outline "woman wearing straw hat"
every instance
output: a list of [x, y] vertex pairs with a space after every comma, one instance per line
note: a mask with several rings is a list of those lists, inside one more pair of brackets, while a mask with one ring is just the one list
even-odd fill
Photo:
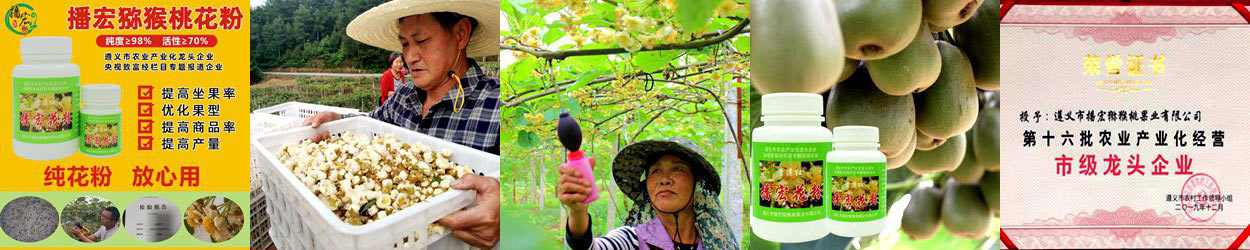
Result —
[[[395, 84], [394, 94], [367, 116], [415, 131], [488, 152], [499, 154], [499, 83], [497, 79], [486, 76], [476, 62], [469, 58], [497, 55], [499, 51], [499, 2], [490, 0], [393, 0], [377, 6], [357, 16], [346, 28], [347, 35], [360, 42], [376, 47], [402, 53], [401, 60], [409, 79]], [[475, 204], [442, 218], [437, 222], [451, 229], [453, 236], [479, 248], [495, 248], [499, 239], [499, 181], [492, 178], [469, 174], [451, 184], [451, 188], [476, 190], [478, 195]], [[352, 115], [322, 112], [306, 120], [304, 124], [317, 128], [320, 124]], [[313, 140], [328, 137], [328, 133], [323, 133]]]
[[[346, 28], [347, 35], [357, 41], [386, 50], [401, 52], [407, 80], [395, 84], [394, 94], [367, 116], [415, 131], [495, 154], [499, 154], [499, 83], [497, 79], [486, 76], [476, 62], [469, 58], [499, 55], [499, 2], [487, 0], [394, 0], [375, 7], [357, 16]], [[306, 120], [303, 124], [317, 127], [321, 124], [353, 115], [322, 112]]]
[[557, 190], [559, 198], [568, 212], [568, 222], [566, 226], [566, 242], [570, 248], [577, 250], [588, 249], [739, 249], [738, 239], [730, 229], [723, 216], [717, 199], [720, 189], [718, 174], [708, 161], [693, 149], [693, 144], [686, 140], [671, 141], [644, 141], [628, 146], [616, 156], [612, 172], [618, 186], [634, 203], [623, 226], [612, 230], [603, 236], [592, 239], [591, 221], [586, 204], [582, 202], [590, 191], [590, 184], [582, 179], [576, 170], [563, 165], [559, 168], [561, 175]]

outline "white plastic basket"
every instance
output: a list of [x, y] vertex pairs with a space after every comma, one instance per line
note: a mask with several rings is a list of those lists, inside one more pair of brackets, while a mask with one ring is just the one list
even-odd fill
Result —
[[[249, 120], [251, 135], [253, 138], [267, 133], [282, 130], [298, 127], [302, 124], [303, 119], [292, 117], [260, 113], [262, 114], [251, 114]], [[250, 183], [252, 187], [259, 188], [263, 180], [260, 176], [259, 166], [261, 165], [261, 160], [256, 147], [251, 147], [250, 161], [251, 177]]]
[[[356, 109], [298, 102], [288, 102], [255, 110], [250, 116], [250, 127], [251, 136], [254, 137], [272, 132], [294, 128], [302, 125], [303, 120], [323, 111], [328, 111], [343, 114], [365, 114]], [[251, 151], [251, 186], [256, 187], [261, 186], [258, 168], [260, 159], [257, 150], [253, 147]]]
[[273, 244], [269, 232], [270, 229], [267, 204], [260, 186], [253, 186], [251, 192], [251, 202], [249, 208], [250, 219], [251, 249], [267, 249]]
[[253, 137], [265, 134], [271, 132], [293, 128], [301, 125], [304, 119], [292, 116], [283, 116], [266, 113], [254, 113], [249, 116], [249, 124], [253, 127], [249, 128]]
[[[311, 117], [320, 112], [325, 111], [335, 112], [341, 114], [364, 114], [356, 109], [298, 102], [287, 102], [281, 104], [255, 110], [250, 116], [251, 136], [254, 137], [272, 132], [294, 128], [300, 126], [305, 118]], [[261, 182], [264, 178], [260, 178], [258, 169], [260, 159], [257, 150], [253, 147], [251, 151], [251, 187], [258, 187], [262, 186]]]
[[[263, 189], [264, 179], [260, 169], [262, 159], [256, 146], [250, 146], [250, 166], [251, 206], [251, 215], [252, 249], [265, 249], [273, 243], [270, 233], [270, 221], [268, 204]], [[282, 116], [265, 113], [250, 114], [249, 124], [252, 138], [271, 132], [298, 127], [304, 119], [292, 116]]]
[[472, 173], [499, 178], [499, 156], [412, 131], [367, 117], [352, 117], [323, 124], [316, 130], [309, 127], [302, 127], [259, 136], [252, 140], [253, 147], [258, 150], [262, 159], [263, 186], [267, 201], [267, 209], [270, 215], [271, 237], [280, 249], [422, 249], [443, 238], [448, 238], [449, 230], [437, 235], [427, 235], [428, 227], [437, 220], [469, 205], [475, 201], [475, 192], [453, 189], [423, 202], [412, 205], [378, 221], [359, 226], [350, 225], [341, 220], [279, 161], [275, 154], [283, 144], [296, 142], [312, 137], [320, 131], [335, 134], [347, 132], [362, 135], [374, 136], [392, 134], [398, 140], [409, 143], [421, 143], [437, 150], [447, 149], [453, 151], [451, 160], [471, 169]]
[[311, 117], [322, 111], [328, 111], [343, 114], [355, 114], [362, 113], [357, 109], [331, 106], [298, 102], [287, 102], [281, 104], [255, 110], [251, 113], [256, 114], [266, 114], [299, 118], [301, 119]]
[[[281, 104], [255, 110], [250, 116], [249, 121], [251, 136], [254, 137], [272, 132], [293, 128], [302, 125], [302, 121], [306, 118], [310, 117], [322, 111], [329, 111], [342, 114], [355, 113], [361, 113], [356, 109], [346, 108], [322, 105], [297, 102], [287, 102]], [[251, 150], [251, 187], [261, 187], [258, 168], [260, 159], [257, 150], [253, 147]]]

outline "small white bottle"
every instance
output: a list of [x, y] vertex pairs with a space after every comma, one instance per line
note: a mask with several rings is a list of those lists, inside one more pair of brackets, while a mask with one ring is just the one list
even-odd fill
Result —
[[112, 84], [93, 84], [82, 86], [83, 104], [80, 119], [82, 123], [82, 139], [80, 145], [80, 151], [87, 156], [99, 158], [113, 157], [120, 153], [121, 123], [121, 110], [119, 106], [121, 91], [121, 86]]
[[861, 237], [880, 233], [884, 228], [886, 209], [886, 157], [879, 149], [879, 131], [877, 127], [867, 126], [841, 126], [833, 128], [833, 150], [827, 153], [825, 179], [829, 186], [826, 199], [830, 201], [827, 211], [829, 232], [844, 237]]
[[755, 234], [765, 240], [784, 243], [792, 243], [812, 241], [828, 235], [825, 214], [824, 187], [823, 183], [824, 161], [833, 139], [831, 131], [821, 125], [824, 107], [821, 95], [806, 93], [774, 93], [762, 96], [761, 119], [765, 125], [753, 130], [752, 139], [751, 182], [751, 226]]
[[31, 37], [21, 39], [20, 48], [22, 63], [13, 69], [13, 92], [11, 96], [13, 104], [13, 150], [17, 156], [27, 159], [44, 161], [66, 158], [78, 152], [79, 136], [79, 67], [71, 62], [72, 43], [69, 37]]

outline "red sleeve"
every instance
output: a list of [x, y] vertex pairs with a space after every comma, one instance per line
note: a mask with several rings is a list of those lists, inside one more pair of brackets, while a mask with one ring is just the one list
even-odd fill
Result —
[[388, 96], [388, 93], [394, 90], [394, 78], [391, 70], [386, 70], [383, 74], [380, 80], [381, 94], [380, 99], [380, 103], [384, 103]]

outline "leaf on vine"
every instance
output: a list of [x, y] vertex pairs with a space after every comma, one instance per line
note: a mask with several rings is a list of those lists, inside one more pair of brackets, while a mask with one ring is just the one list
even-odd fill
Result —
[[515, 62], [504, 70], [508, 73], [503, 80], [510, 83], [517, 82], [521, 82], [533, 79], [533, 73], [539, 65], [537, 59], [531, 58], [525, 58]]
[[528, 131], [519, 131], [517, 138], [517, 145], [523, 148], [530, 148], [534, 147], [538, 144], [539, 138], [535, 133]]
[[733, 42], [734, 47], [740, 52], [745, 53], [749, 53], [750, 51], [750, 40], [749, 36], [744, 36], [740, 37], [737, 37]]
[[562, 107], [571, 115], [575, 117], [580, 117], [582, 109], [581, 104], [576, 98], [567, 98]]
[[516, 6], [516, 1], [510, 0], [501, 0], [501, 9], [507, 14], [511, 16], [522, 16], [527, 14], [527, 9], [520, 7]]
[[710, 18], [722, 0], [679, 0], [677, 3], [677, 17], [679, 23], [685, 32], [695, 32], [703, 29], [705, 25], [709, 22]]
[[[592, 71], [592, 70], [603, 71], [611, 71], [612, 62], [607, 55], [594, 55], [590, 56], [580, 56], [564, 59], [564, 64], [574, 66], [577, 72]], [[610, 47], [603, 45], [592, 45], [588, 46], [583, 46], [583, 49], [605, 48]]]
[[524, 107], [524, 103], [519, 106], [506, 109], [503, 109], [505, 113], [510, 113], [504, 116], [508, 117], [515, 122], [517, 126], [526, 126], [531, 123], [525, 117], [525, 115], [528, 111], [528, 109]]
[[543, 112], [544, 121], [545, 120], [554, 120], [558, 118], [561, 112], [561, 110], [553, 108], [554, 109], [549, 109]]
[[551, 25], [548, 30], [542, 37], [542, 41], [546, 44], [551, 44], [558, 40], [566, 35], [566, 34], [563, 30], [556, 28], [563, 25]]
[[634, 63], [638, 66], [641, 71], [648, 72], [656, 71], [666, 67], [668, 63], [677, 57], [680, 53], [676, 51], [647, 51], [647, 52], [634, 53]]
[[585, 72], [579, 75], [577, 80], [573, 84], [564, 91], [572, 91], [582, 87], [586, 85], [590, 82], [593, 81], [603, 75], [603, 72], [595, 70]]

